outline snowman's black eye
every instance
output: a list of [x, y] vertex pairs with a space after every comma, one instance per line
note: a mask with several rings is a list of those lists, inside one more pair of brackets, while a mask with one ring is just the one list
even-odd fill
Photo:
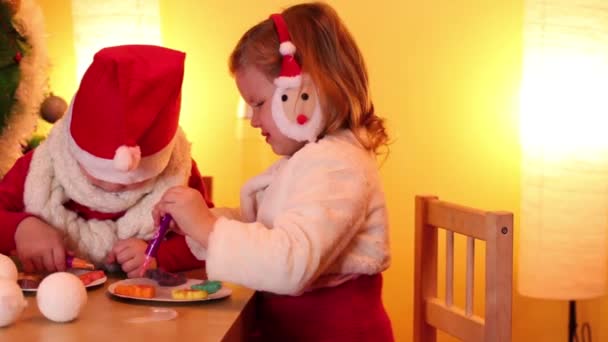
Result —
[[285, 102], [288, 100], [288, 96], [285, 94], [283, 94], [281, 98], [282, 101]]
[[309, 99], [309, 95], [306, 93], [302, 93], [301, 98], [306, 101], [307, 100]]

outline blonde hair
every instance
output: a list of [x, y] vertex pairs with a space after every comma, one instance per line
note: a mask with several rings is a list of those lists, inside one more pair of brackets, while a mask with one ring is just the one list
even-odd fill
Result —
[[[287, 25], [292, 41], [296, 47], [296, 59], [301, 66], [303, 71], [309, 74], [318, 88], [323, 109], [327, 116], [325, 129], [321, 135], [329, 134], [343, 128], [350, 129], [365, 148], [378, 154], [380, 147], [388, 145], [388, 137], [384, 124], [384, 120], [375, 114], [374, 107], [369, 94], [368, 75], [362, 55], [353, 38], [333, 8], [324, 3], [309, 3], [296, 5], [288, 8], [281, 13]], [[232, 74], [244, 67], [255, 66], [271, 80], [278, 76], [281, 66], [281, 59], [278, 36], [272, 20], [268, 19], [259, 23], [247, 31], [238, 42], [229, 59], [229, 68]]]

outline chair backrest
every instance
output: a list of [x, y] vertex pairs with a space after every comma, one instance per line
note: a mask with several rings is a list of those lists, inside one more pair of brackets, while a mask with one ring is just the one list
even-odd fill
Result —
[[[507, 342], [511, 341], [513, 247], [513, 214], [508, 212], [489, 212], [441, 201], [436, 196], [416, 196], [415, 224], [414, 327], [414, 342], [436, 342], [437, 330], [443, 331], [463, 341], [493, 341]], [[455, 306], [453, 302], [454, 233], [465, 235], [467, 239], [466, 268], [466, 300], [464, 309]], [[475, 239], [484, 240], [486, 244], [485, 253], [485, 314], [482, 318], [473, 313], [474, 255]], [[440, 299], [437, 294], [438, 229], [446, 229], [445, 299]]]

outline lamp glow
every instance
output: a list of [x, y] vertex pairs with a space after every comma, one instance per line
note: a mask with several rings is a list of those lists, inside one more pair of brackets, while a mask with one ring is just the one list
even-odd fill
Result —
[[161, 45], [160, 20], [160, 6], [158, 0], [106, 0], [102, 1], [94, 0], [72, 0], [72, 16], [74, 27], [74, 40], [77, 63], [77, 76], [78, 82], [91, 62], [94, 54], [103, 47], [127, 44], [142, 44]]
[[605, 93], [608, 88], [608, 51], [598, 32], [608, 32], [608, 23], [593, 16], [594, 0], [571, 3], [560, 1], [531, 1], [527, 3], [532, 9], [527, 16], [524, 74], [521, 92], [520, 122], [522, 151], [522, 201], [520, 237], [518, 291], [524, 295], [538, 298], [572, 300], [599, 297], [606, 293], [608, 270], [608, 104]]

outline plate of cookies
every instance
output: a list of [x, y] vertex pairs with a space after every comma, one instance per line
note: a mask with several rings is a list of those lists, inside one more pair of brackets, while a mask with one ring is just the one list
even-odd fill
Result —
[[[103, 270], [70, 269], [66, 271], [72, 273], [80, 278], [86, 288], [93, 287], [103, 284], [107, 281], [107, 276]], [[38, 286], [46, 274], [29, 273], [19, 272], [17, 281], [23, 292], [37, 292]]]
[[108, 292], [116, 297], [148, 301], [167, 302], [188, 302], [205, 301], [219, 299], [231, 296], [232, 290], [222, 285], [221, 281], [215, 281], [195, 279], [190, 279], [181, 274], [169, 273], [158, 269], [156, 270], [147, 270], [144, 278], [132, 278], [119, 281], [112, 284], [108, 287]]

